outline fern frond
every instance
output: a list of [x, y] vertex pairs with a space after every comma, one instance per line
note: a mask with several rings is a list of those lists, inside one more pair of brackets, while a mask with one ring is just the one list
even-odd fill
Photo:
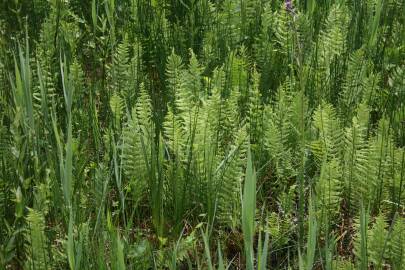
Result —
[[60, 101], [57, 94], [53, 76], [52, 75], [48, 66], [42, 63], [37, 63], [37, 70], [36, 75], [38, 79], [37, 83], [34, 87], [34, 92], [33, 94], [36, 110], [40, 116], [44, 118], [43, 120], [46, 121], [50, 118], [50, 112], [54, 110], [56, 106]]
[[327, 18], [325, 24], [324, 30], [322, 30], [319, 43], [321, 56], [321, 60], [325, 68], [329, 69], [329, 65], [332, 61], [334, 57], [341, 55], [344, 51], [345, 47], [348, 24], [348, 16], [347, 7], [343, 4], [334, 4], [330, 10]]
[[393, 269], [401, 269], [404, 265], [405, 267], [405, 237], [404, 233], [405, 227], [405, 219], [402, 217], [398, 217], [398, 218], [395, 222], [391, 234], [389, 242], [389, 252], [385, 254], [387, 254], [387, 256], [392, 264]]
[[384, 95], [384, 91], [379, 91], [379, 86], [381, 82], [381, 75], [380, 73], [376, 73], [370, 72], [370, 74], [364, 79], [363, 84], [364, 91], [363, 96], [363, 101], [367, 104], [372, 108], [377, 109], [379, 105], [378, 102], [382, 99]]
[[122, 153], [123, 165], [126, 175], [129, 177], [131, 185], [134, 186], [134, 195], [136, 201], [143, 195], [148, 183], [147, 181], [151, 159], [151, 151], [154, 135], [154, 131], [151, 116], [151, 105], [149, 97], [142, 86], [140, 95], [131, 116], [123, 130], [123, 136]]
[[184, 66], [181, 57], [175, 54], [174, 50], [174, 48], [169, 56], [168, 55], [166, 66], [166, 75], [168, 83], [168, 88], [172, 97], [176, 97], [178, 89], [183, 88], [184, 88], [183, 83]]
[[138, 99], [135, 105], [135, 110], [133, 114], [135, 113], [137, 121], [138, 121], [141, 128], [145, 130], [145, 129], [151, 125], [152, 121], [152, 105], [150, 97], [146, 91], [143, 84], [141, 84], [140, 89], [140, 91]]
[[114, 93], [111, 97], [109, 102], [110, 108], [115, 118], [115, 123], [119, 123], [124, 111], [124, 107], [125, 107], [124, 101], [120, 96], [118, 93]]
[[325, 160], [330, 160], [335, 159], [339, 160], [342, 158], [343, 134], [340, 123], [337, 117], [335, 110], [331, 104], [325, 103], [321, 103], [318, 107], [315, 112], [313, 118], [313, 127], [317, 130], [318, 136], [316, 140], [311, 143], [311, 149], [317, 160], [321, 163]]
[[284, 4], [282, 4], [278, 11], [277, 10], [273, 16], [274, 16], [273, 27], [276, 39], [278, 51], [283, 54], [288, 55], [291, 49], [292, 43], [292, 33], [290, 29], [291, 15], [286, 9]]
[[339, 58], [342, 56], [346, 49], [346, 37], [348, 29], [348, 23], [349, 21], [347, 7], [342, 3], [335, 3], [330, 9], [325, 24], [324, 28], [321, 32], [318, 39], [316, 52], [317, 62], [317, 66], [318, 66], [315, 77], [315, 84], [319, 87], [319, 91], [321, 94], [320, 98], [329, 98], [326, 100], [331, 101], [335, 99], [333, 97], [334, 93], [335, 85], [331, 85], [336, 81], [335, 76], [340, 76], [339, 74], [335, 74], [335, 67], [337, 66]]
[[278, 125], [274, 120], [269, 123], [265, 135], [266, 143], [265, 145], [271, 157], [272, 162], [274, 163], [276, 174], [281, 182], [282, 181], [291, 178], [297, 174], [292, 158], [292, 149], [288, 145], [288, 123], [283, 123], [282, 125]]
[[118, 45], [115, 49], [114, 53], [112, 57], [112, 63], [108, 67], [108, 77], [109, 87], [112, 92], [116, 92], [124, 96], [128, 96], [128, 92], [129, 93], [135, 89], [129, 89], [131, 81], [135, 79], [130, 77], [130, 69], [129, 46], [128, 41], [126, 37], [125, 37], [122, 42], [118, 44]]
[[265, 109], [265, 119], [267, 119], [267, 123], [265, 123], [265, 145], [270, 155], [272, 161], [276, 169], [276, 174], [281, 181], [294, 177], [297, 173], [295, 165], [296, 165], [296, 161], [293, 157], [297, 146], [295, 143], [297, 138], [297, 129], [294, 124], [295, 115], [293, 109], [295, 105], [293, 101], [294, 101], [293, 85], [287, 79], [284, 84], [279, 87], [276, 102], [273, 106], [268, 105]]
[[191, 92], [192, 96], [192, 101], [194, 104], [198, 102], [203, 96], [204, 95], [202, 87], [202, 82], [201, 84], [203, 68], [199, 62], [196, 56], [192, 50], [190, 50], [190, 59], [189, 63], [188, 68], [185, 74], [185, 89], [186, 89]]
[[251, 137], [251, 140], [253, 144], [259, 143], [260, 140], [263, 136], [262, 132], [263, 130], [263, 108], [261, 99], [261, 95], [259, 89], [260, 74], [254, 69], [252, 76], [253, 84], [250, 91], [249, 96], [249, 110], [247, 120], [249, 123], [249, 133]]
[[383, 269], [384, 261], [388, 254], [387, 250], [388, 248], [388, 233], [386, 228], [387, 224], [383, 215], [380, 215], [376, 217], [375, 223], [372, 228], [369, 232], [367, 244], [368, 254], [369, 261], [374, 265], [375, 269]]
[[129, 62], [129, 69], [128, 71], [129, 75], [129, 79], [127, 91], [126, 90], [123, 94], [124, 98], [129, 101], [128, 107], [131, 107], [133, 102], [133, 97], [135, 97], [135, 94], [139, 92], [140, 85], [142, 81], [142, 71], [143, 67], [142, 56], [143, 52], [142, 51], [142, 47], [139, 41], [135, 41], [132, 47], [133, 49], [133, 55], [130, 61]]
[[273, 246], [273, 247], [277, 248], [281, 248], [287, 244], [289, 240], [288, 237], [291, 232], [290, 224], [289, 220], [285, 218], [278, 213], [274, 212], [271, 212], [267, 219], [263, 229], [264, 231], [269, 233], [272, 240]]
[[74, 98], [76, 106], [74, 107], [80, 108], [81, 106], [85, 106], [84, 104], [87, 93], [86, 94], [85, 76], [84, 72], [78, 60], [74, 59], [73, 63], [70, 66], [70, 71], [69, 76], [70, 76], [74, 86], [75, 91]]
[[[317, 196], [318, 206], [320, 210], [323, 220], [323, 224], [329, 225], [339, 212], [340, 205], [341, 195], [344, 185], [341, 178], [341, 168], [338, 159], [333, 159], [329, 162], [324, 162], [322, 166], [320, 176], [318, 181], [316, 184], [315, 189]], [[328, 224], [324, 223], [328, 221]]]
[[241, 210], [240, 198], [241, 186], [243, 175], [243, 167], [245, 163], [248, 139], [247, 136], [246, 128], [242, 127], [238, 132], [233, 143], [229, 149], [229, 152], [225, 154], [224, 158], [218, 166], [222, 166], [218, 173], [217, 188], [218, 192], [217, 211], [217, 218], [221, 224], [229, 224], [233, 227], [235, 227], [235, 222], [239, 222]]
[[248, 77], [248, 64], [246, 48], [243, 45], [238, 51], [234, 51], [229, 55], [227, 64], [229, 79], [227, 80], [229, 89], [235, 89], [239, 90], [243, 94], [247, 95]]
[[346, 181], [346, 190], [348, 193], [351, 203], [358, 206], [361, 200], [368, 201], [369, 197], [373, 190], [368, 183], [367, 174], [367, 168], [368, 146], [365, 139], [366, 133], [365, 127], [358, 123], [357, 117], [353, 117], [352, 126], [346, 129], [345, 134], [344, 161], [343, 176]]
[[390, 131], [389, 123], [387, 119], [381, 118], [379, 125], [377, 135], [369, 140], [368, 146], [369, 152], [367, 156], [368, 160], [366, 164], [367, 166], [367, 174], [366, 176], [368, 180], [369, 190], [370, 193], [368, 197], [373, 206], [378, 209], [382, 201], [384, 201], [388, 196], [387, 192], [392, 184], [392, 179], [394, 179], [391, 168], [392, 167], [391, 162], [396, 162], [391, 159], [394, 149], [394, 147], [391, 136], [389, 135]]
[[175, 158], [181, 160], [184, 158], [184, 151], [186, 147], [187, 140], [186, 133], [184, 129], [184, 123], [181, 118], [173, 113], [172, 109], [169, 108], [168, 112], [166, 116], [163, 124], [164, 132], [163, 132], [166, 143], [171, 151], [176, 157], [171, 157], [171, 159]]
[[41, 212], [33, 209], [29, 209], [28, 213], [26, 218], [28, 226], [27, 230], [25, 234], [25, 238], [27, 243], [26, 250], [28, 259], [26, 263], [26, 269], [50, 269], [49, 260], [49, 256], [47, 248], [47, 238], [45, 234], [45, 224], [44, 217]]
[[346, 119], [350, 119], [354, 116], [349, 112], [354, 108], [355, 108], [362, 102], [365, 90], [364, 86], [366, 79], [366, 74], [368, 70], [369, 63], [365, 58], [363, 49], [359, 49], [353, 53], [349, 58], [348, 69], [347, 67], [346, 76], [341, 94], [341, 98], [342, 108]]

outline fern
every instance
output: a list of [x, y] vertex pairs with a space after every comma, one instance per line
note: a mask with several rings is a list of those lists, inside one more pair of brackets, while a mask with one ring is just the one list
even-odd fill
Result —
[[386, 186], [391, 185], [393, 177], [390, 164], [393, 148], [392, 139], [390, 135], [389, 124], [387, 120], [383, 118], [380, 121], [376, 137], [369, 140], [369, 149], [367, 167], [367, 176], [370, 188], [372, 186], [371, 192], [373, 192], [370, 197], [374, 206], [378, 209], [380, 206], [381, 202], [387, 198], [388, 194], [385, 193], [386, 189], [383, 187]]
[[288, 237], [291, 232], [290, 223], [289, 225], [289, 220], [275, 212], [271, 212], [267, 218], [263, 228], [264, 231], [269, 233], [271, 237], [273, 247], [276, 249], [281, 248], [287, 244], [288, 244], [289, 239]]
[[239, 50], [231, 53], [228, 58], [227, 65], [227, 74], [229, 77], [227, 81], [229, 83], [225, 87], [229, 89], [236, 89], [240, 91], [242, 95], [247, 97], [248, 91], [247, 93], [248, 79], [248, 62], [246, 49], [243, 45]]
[[130, 89], [130, 81], [134, 79], [130, 77], [130, 67], [129, 48], [128, 39], [125, 37], [122, 42], [118, 44], [113, 56], [113, 61], [109, 71], [109, 81], [111, 81], [111, 86], [113, 91], [120, 93], [122, 95], [128, 97], [132, 89]]
[[403, 233], [405, 228], [405, 221], [403, 217], [398, 217], [395, 222], [390, 236], [389, 243], [389, 252], [384, 253], [386, 254], [392, 264], [393, 269], [401, 269], [405, 264], [405, 237]]
[[291, 91], [291, 85], [287, 82], [279, 88], [277, 99], [275, 106], [267, 106], [266, 110], [266, 118], [269, 119], [266, 127], [265, 128], [265, 145], [271, 157], [271, 159], [275, 167], [279, 181], [285, 181], [297, 175], [297, 173], [295, 165], [297, 161], [293, 159], [295, 149], [292, 147], [292, 143], [296, 141], [297, 132], [294, 123], [293, 103], [293, 99]]
[[[258, 268], [375, 269], [404, 269], [404, 231], [405, 169], [403, 26], [403, 0], [338, 1], [186, 0], [177, 1], [105, 0], [14, 0], [0, 3], [0, 268], [11, 269], [146, 269], [150, 268], [193, 269]], [[257, 170], [257, 188], [247, 184], [248, 197], [240, 195], [244, 178], [252, 180], [252, 163]], [[193, 232], [205, 224], [207, 229], [202, 240]], [[246, 203], [257, 204], [263, 211], [245, 208]], [[271, 259], [266, 255], [271, 238]], [[208, 244], [214, 240], [217, 252]], [[252, 153], [247, 164], [248, 148]], [[252, 247], [257, 238], [257, 250]]]
[[271, 8], [270, 3], [266, 3], [263, 8], [263, 12], [261, 13], [261, 17], [260, 19], [261, 23], [260, 28], [260, 32], [254, 45], [255, 57], [259, 66], [263, 66], [269, 58], [272, 51], [273, 44], [269, 41], [271, 41], [270, 35], [271, 31], [271, 27], [273, 24], [274, 17]]
[[167, 57], [166, 70], [166, 75], [168, 83], [168, 88], [170, 92], [170, 95], [174, 98], [173, 101], [174, 101], [177, 94], [178, 89], [183, 88], [183, 82], [182, 78], [184, 70], [183, 69], [183, 63], [181, 57], [175, 54], [174, 50], [172, 50], [172, 51], [168, 58]]
[[260, 74], [255, 70], [252, 76], [253, 84], [250, 91], [249, 96], [249, 112], [247, 118], [248, 123], [249, 121], [249, 129], [248, 131], [251, 137], [251, 143], [256, 144], [262, 144], [261, 140], [263, 137], [263, 108], [261, 100], [261, 95], [259, 91]]
[[325, 160], [330, 160], [335, 159], [340, 160], [342, 156], [343, 134], [340, 123], [338, 119], [334, 108], [330, 104], [326, 103], [321, 103], [318, 107], [314, 113], [313, 120], [313, 126], [316, 130], [318, 134], [318, 138], [311, 143], [311, 149], [317, 160], [321, 163]]
[[73, 63], [70, 66], [70, 71], [69, 75], [71, 76], [71, 80], [73, 81], [75, 91], [74, 98], [76, 106], [74, 107], [80, 108], [80, 106], [84, 106], [85, 102], [85, 98], [87, 97], [86, 89], [87, 90], [85, 82], [85, 75], [83, 70], [78, 60], [74, 59]]
[[115, 123], [120, 123], [120, 120], [123, 114], [124, 108], [124, 102], [122, 98], [116, 93], [115, 93], [111, 96], [110, 101], [110, 107], [112, 112], [114, 116]]
[[333, 98], [333, 88], [334, 76], [341, 76], [338, 74], [333, 74], [333, 65], [339, 57], [341, 57], [345, 50], [347, 30], [348, 30], [348, 14], [346, 6], [340, 3], [336, 3], [330, 9], [326, 19], [324, 28], [321, 32], [318, 40], [316, 54], [317, 52], [317, 58], [319, 62], [315, 80], [316, 85], [319, 87], [319, 98]]
[[[234, 130], [235, 131], [234, 127], [238, 124], [238, 114], [234, 114], [238, 107], [238, 100], [240, 96], [239, 92], [235, 91], [231, 92], [231, 96], [227, 99], [223, 98], [221, 95], [222, 86], [220, 89], [215, 87], [212, 91], [212, 95], [206, 101], [206, 108], [204, 114], [206, 115], [207, 127], [209, 131], [209, 136], [213, 136], [214, 141], [219, 151], [226, 151], [226, 148], [232, 140]], [[223, 102], [226, 100], [228, 102]]]
[[185, 152], [187, 149], [187, 134], [185, 130], [185, 125], [188, 125], [178, 116], [173, 113], [172, 109], [169, 109], [164, 121], [163, 126], [164, 130], [163, 132], [166, 143], [170, 151], [171, 156], [169, 158], [174, 160], [175, 159], [182, 161], [186, 158], [185, 156]]
[[187, 91], [191, 91], [192, 101], [193, 104], [197, 103], [204, 95], [202, 87], [202, 76], [203, 68], [205, 67], [202, 67], [193, 51], [190, 50], [190, 59], [187, 71], [185, 73], [185, 89], [187, 89]]
[[[371, 227], [365, 234], [366, 240], [365, 244], [367, 255], [369, 265], [373, 265], [373, 269], [385, 269], [386, 265], [391, 262], [393, 266], [401, 266], [403, 262], [403, 257], [404, 247], [402, 237], [398, 230], [404, 226], [400, 217], [393, 225], [392, 232], [388, 232], [387, 227], [386, 219], [383, 214], [379, 214], [375, 219], [374, 223]], [[357, 231], [354, 243], [355, 249], [355, 255], [361, 260], [360, 241], [360, 230], [358, 222], [357, 224]]]
[[145, 193], [148, 183], [149, 164], [151, 156], [151, 148], [153, 141], [154, 132], [151, 117], [151, 106], [149, 97], [142, 86], [141, 88], [141, 92], [132, 114], [123, 130], [123, 143], [122, 147], [123, 153], [123, 167], [133, 187], [134, 196], [134, 200], [139, 200]]
[[243, 175], [242, 173], [246, 155], [247, 145], [246, 146], [247, 138], [246, 129], [242, 127], [238, 132], [233, 143], [229, 151], [219, 165], [223, 167], [217, 172], [218, 179], [216, 184], [218, 193], [217, 210], [217, 218], [221, 224], [229, 224], [233, 227], [235, 227], [235, 222], [240, 220], [241, 205], [240, 200], [241, 184]]
[[379, 102], [385, 94], [384, 91], [380, 91], [379, 87], [381, 82], [381, 74], [379, 73], [370, 72], [370, 74], [364, 79], [363, 84], [364, 91], [363, 96], [363, 101], [376, 111], [380, 105]]
[[344, 52], [344, 48], [347, 31], [348, 23], [348, 18], [345, 4], [336, 4], [332, 6], [326, 19], [325, 26], [324, 30], [321, 33], [319, 44], [320, 48], [319, 48], [321, 55], [321, 60], [324, 67], [328, 70], [333, 58], [339, 56]]
[[322, 166], [319, 179], [316, 184], [315, 189], [317, 196], [318, 204], [317, 204], [320, 209], [322, 222], [324, 225], [328, 225], [336, 218], [340, 208], [341, 193], [344, 186], [341, 179], [341, 170], [340, 165], [338, 160], [333, 159], [329, 162], [324, 162]]
[[49, 260], [49, 256], [47, 248], [47, 238], [45, 234], [45, 222], [42, 213], [38, 211], [33, 209], [29, 209], [28, 213], [26, 218], [28, 227], [25, 236], [26, 242], [28, 243], [26, 248], [27, 254], [28, 259], [26, 263], [26, 269], [50, 269]]
[[358, 123], [357, 118], [353, 118], [352, 125], [351, 127], [346, 129], [345, 134], [345, 142], [343, 176], [346, 181], [345, 187], [351, 204], [358, 206], [363, 199], [366, 203], [370, 198], [370, 194], [373, 194], [374, 189], [369, 184], [367, 180], [367, 163], [368, 149], [365, 137], [365, 127]]
[[50, 118], [50, 114], [55, 108], [59, 101], [59, 99], [57, 96], [56, 89], [52, 75], [49, 68], [45, 65], [37, 62], [37, 70], [36, 75], [38, 79], [37, 82], [38, 82], [34, 87], [34, 91], [33, 95], [34, 99], [34, 105], [39, 116], [43, 117], [46, 125]]
[[369, 232], [368, 239], [368, 246], [367, 244], [369, 260], [374, 265], [375, 269], [383, 269], [384, 260], [387, 256], [387, 246], [388, 248], [387, 241], [388, 233], [386, 229], [386, 223], [385, 219], [383, 215], [379, 215], [376, 219], [375, 223], [372, 228]]
[[290, 29], [290, 23], [292, 19], [290, 14], [285, 7], [283, 3], [279, 10], [273, 15], [275, 19], [274, 19], [272, 27], [273, 27], [275, 35], [275, 39], [277, 43], [277, 47], [279, 52], [283, 54], [288, 55], [291, 50], [292, 46], [292, 32]]
[[129, 101], [128, 107], [131, 108], [133, 103], [133, 100], [135, 96], [135, 94], [139, 92], [140, 85], [142, 81], [142, 72], [143, 66], [142, 57], [143, 53], [142, 51], [142, 47], [139, 41], [137, 39], [134, 43], [133, 48], [133, 56], [130, 60], [128, 74], [129, 72], [129, 78], [128, 84], [127, 91], [123, 93], [125, 98]]
[[356, 51], [350, 56], [347, 71], [345, 80], [341, 94], [342, 104], [342, 108], [347, 119], [351, 119], [354, 115], [349, 114], [351, 108], [356, 108], [363, 98], [364, 92], [364, 82], [366, 77], [366, 73], [368, 68], [368, 64], [365, 59], [363, 50], [359, 49], [361, 50]]

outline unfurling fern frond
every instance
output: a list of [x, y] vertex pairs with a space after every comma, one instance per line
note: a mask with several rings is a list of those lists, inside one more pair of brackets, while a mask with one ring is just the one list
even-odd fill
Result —
[[47, 248], [47, 238], [45, 234], [45, 224], [44, 217], [41, 212], [33, 209], [29, 209], [28, 214], [26, 218], [27, 222], [27, 230], [25, 234], [25, 238], [27, 243], [26, 250], [28, 259], [26, 262], [26, 268], [34, 270], [39, 269], [50, 269], [49, 258], [49, 254]]

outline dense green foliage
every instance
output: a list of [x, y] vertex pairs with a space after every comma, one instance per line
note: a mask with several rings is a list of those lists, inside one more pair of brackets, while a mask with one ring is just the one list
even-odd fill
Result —
[[0, 4], [0, 269], [327, 269], [405, 269], [405, 264], [405, 33], [405, 3], [400, 0], [120, 0], [2, 0]]

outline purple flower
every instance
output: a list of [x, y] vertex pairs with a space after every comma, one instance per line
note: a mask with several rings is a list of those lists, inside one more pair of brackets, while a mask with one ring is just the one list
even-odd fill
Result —
[[291, 11], [293, 10], [293, 7], [292, 0], [285, 0], [285, 6], [286, 10]]

